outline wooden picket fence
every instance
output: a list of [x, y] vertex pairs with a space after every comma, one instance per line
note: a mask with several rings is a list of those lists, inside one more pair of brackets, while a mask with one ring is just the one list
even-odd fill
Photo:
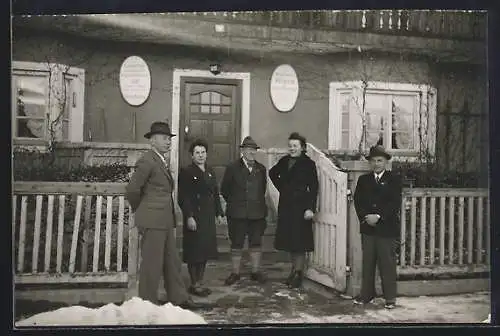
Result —
[[124, 197], [125, 183], [89, 183], [37, 182], [15, 182], [13, 200], [13, 222], [12, 238], [14, 242], [15, 284], [94, 283], [127, 283], [136, 272], [137, 266], [137, 234], [135, 234], [133, 216], [129, 206]]
[[[125, 183], [14, 182], [12, 229], [15, 285], [49, 284], [110, 283], [127, 285], [129, 294], [136, 290], [138, 261], [138, 236], [132, 213], [124, 197]], [[488, 272], [490, 267], [490, 225], [488, 191], [480, 189], [413, 189], [403, 189], [401, 220], [401, 248], [399, 258], [398, 273], [408, 275], [453, 273], [469, 273]]]
[[489, 271], [490, 259], [490, 213], [488, 193], [488, 189], [442, 189], [415, 188], [411, 189], [404, 189], [402, 200], [401, 223], [401, 248], [399, 256], [399, 274], [426, 273], [460, 273], [485, 272]]

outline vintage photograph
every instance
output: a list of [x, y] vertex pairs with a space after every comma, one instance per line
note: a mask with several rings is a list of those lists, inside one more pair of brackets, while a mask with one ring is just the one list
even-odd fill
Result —
[[487, 29], [487, 11], [443, 10], [352, 10], [254, 11], [12, 16], [11, 101], [13, 175], [12, 188], [12, 230], [15, 328], [44, 326], [233, 325], [407, 323], [490, 323], [490, 236]]

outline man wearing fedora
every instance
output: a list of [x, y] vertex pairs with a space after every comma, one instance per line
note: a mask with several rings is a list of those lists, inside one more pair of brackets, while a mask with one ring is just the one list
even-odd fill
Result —
[[189, 296], [181, 274], [181, 264], [176, 245], [174, 230], [176, 221], [174, 204], [172, 194], [174, 187], [174, 182], [169, 169], [169, 159], [172, 134], [169, 125], [163, 122], [154, 122], [151, 126], [150, 131], [143, 136], [151, 141], [151, 149], [142, 155], [136, 164], [136, 168], [126, 188], [126, 197], [135, 215], [135, 222], [138, 228], [140, 235], [141, 262], [139, 272], [139, 297], [154, 303], [159, 303], [157, 295], [160, 279], [163, 274], [167, 301], [187, 309], [198, 307]]
[[267, 174], [265, 166], [255, 160], [255, 156], [259, 147], [251, 137], [247, 135], [240, 146], [242, 157], [227, 166], [221, 184], [221, 193], [227, 203], [226, 212], [229, 236], [231, 243], [232, 272], [225, 281], [225, 285], [231, 285], [240, 279], [240, 265], [245, 238], [248, 237], [248, 244], [252, 267], [251, 279], [260, 283], [265, 282], [265, 278], [260, 269], [262, 237], [266, 228], [267, 206], [265, 200], [265, 196], [267, 184]]
[[399, 244], [400, 230], [400, 217], [402, 185], [399, 176], [386, 169], [388, 161], [392, 158], [380, 144], [370, 148], [368, 158], [373, 171], [359, 177], [354, 194], [354, 204], [360, 223], [360, 230], [362, 242], [362, 282], [360, 295], [354, 299], [354, 304], [370, 304], [376, 295], [375, 288], [375, 281], [376, 267], [378, 267], [382, 283], [383, 294], [385, 301], [385, 308], [390, 309], [395, 308], [397, 291], [397, 268], [396, 255]]

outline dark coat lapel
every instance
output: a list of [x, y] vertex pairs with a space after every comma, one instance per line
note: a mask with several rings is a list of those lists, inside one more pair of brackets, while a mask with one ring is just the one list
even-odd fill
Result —
[[152, 150], [152, 154], [154, 159], [161, 168], [164, 173], [171, 184], [172, 186], [173, 184], [173, 178], [169, 170], [163, 162], [156, 152]]

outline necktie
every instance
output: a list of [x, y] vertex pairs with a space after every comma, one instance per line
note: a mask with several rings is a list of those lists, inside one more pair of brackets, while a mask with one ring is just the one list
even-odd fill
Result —
[[378, 175], [374, 178], [376, 179], [376, 183], [379, 184], [380, 182], [380, 178]]

